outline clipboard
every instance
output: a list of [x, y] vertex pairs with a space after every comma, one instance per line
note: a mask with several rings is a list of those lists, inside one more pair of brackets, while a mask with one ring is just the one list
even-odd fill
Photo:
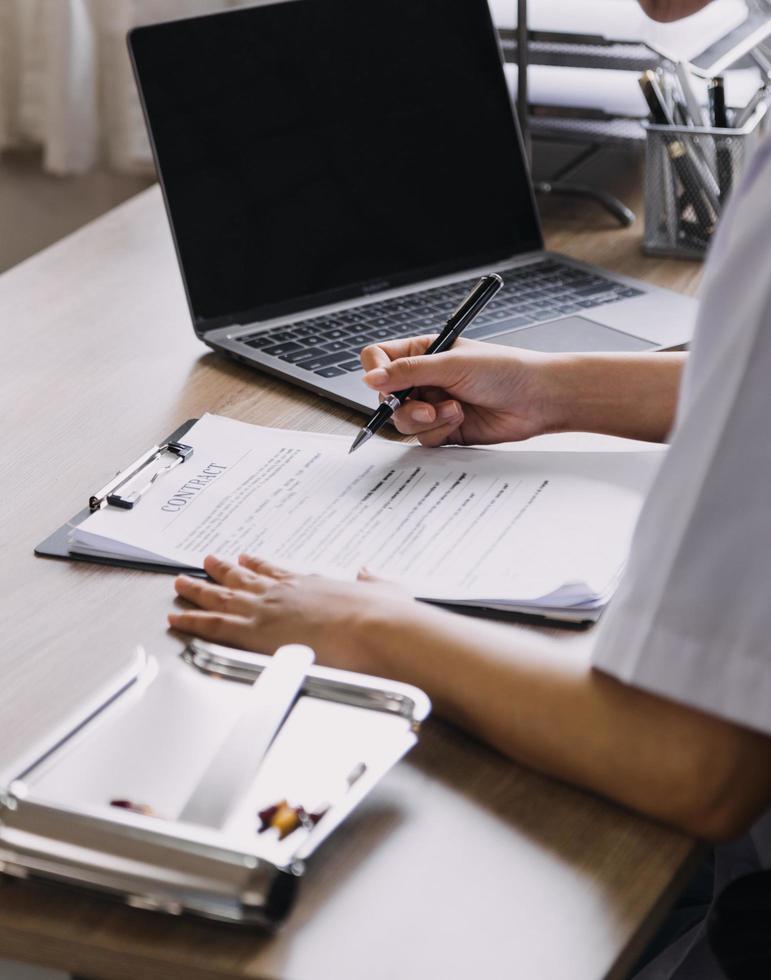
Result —
[[[206, 573], [200, 569], [195, 569], [173, 564], [162, 564], [142, 562], [138, 560], [110, 558], [72, 553], [69, 549], [69, 535], [73, 527], [79, 525], [94, 512], [94, 508], [89, 504], [35, 547], [34, 554], [39, 557], [54, 558], [130, 568], [145, 571], [176, 575], [182, 572], [191, 576], [206, 578]], [[198, 420], [194, 418], [186, 421], [160, 443], [158, 447], [179, 445], [186, 434]], [[133, 464], [118, 473], [108, 486], [120, 483], [140, 472], [141, 468]], [[150, 457], [152, 450], [139, 459]]]

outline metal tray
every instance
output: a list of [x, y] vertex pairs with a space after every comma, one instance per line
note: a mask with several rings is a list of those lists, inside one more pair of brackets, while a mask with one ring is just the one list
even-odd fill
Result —
[[[312, 666], [292, 709], [251, 784], [251, 788], [220, 830], [179, 821], [179, 811], [225, 735], [251, 685], [270, 658], [193, 640], [181, 656], [162, 666], [139, 650], [121, 673], [74, 717], [0, 776], [0, 874], [37, 878], [99, 892], [135, 906], [175, 914], [189, 913], [233, 923], [273, 928], [287, 915], [307, 859], [386, 773], [415, 744], [419, 727], [431, 709], [426, 694], [414, 687], [364, 675]], [[281, 841], [274, 830], [258, 834], [258, 811], [282, 799], [324, 813], [315, 826], [302, 826]], [[110, 805], [116, 797], [151, 806], [155, 815], [144, 815]]]

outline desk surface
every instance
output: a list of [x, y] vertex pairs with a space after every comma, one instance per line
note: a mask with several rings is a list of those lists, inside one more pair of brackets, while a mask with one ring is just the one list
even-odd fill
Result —
[[[204, 923], [169, 919], [80, 896], [66, 897], [30, 883], [0, 883], [0, 956], [34, 962], [105, 980], [239, 978], [335, 979], [500, 976], [586, 980], [623, 976], [689, 868], [695, 849], [687, 839], [593, 797], [521, 768], [433, 718], [416, 750], [392, 772], [341, 834], [314, 856], [293, 915], [280, 935], [270, 939]], [[2, 532], [0, 678], [0, 767], [51, 726], [106, 676], [112, 663], [138, 641], [159, 658], [176, 656], [181, 644], [164, 629], [172, 593], [168, 576], [33, 558], [32, 546], [81, 506], [88, 491], [180, 422], [208, 410], [263, 424], [351, 434], [358, 423], [353, 414], [208, 352], [193, 336], [158, 190], [153, 188], [0, 278], [0, 315], [4, 348], [0, 371], [0, 414], [4, 427], [0, 525]], [[601, 212], [560, 202], [560, 220], [546, 218], [549, 247], [690, 293], [698, 280], [698, 265], [641, 258], [638, 227], [620, 232]]]

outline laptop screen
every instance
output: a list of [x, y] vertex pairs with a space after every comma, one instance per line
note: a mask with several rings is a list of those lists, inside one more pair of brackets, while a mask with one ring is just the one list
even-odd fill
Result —
[[539, 224], [486, 0], [288, 0], [281, 2], [136, 29], [129, 39], [194, 320], [199, 330], [234, 323], [244, 323], [483, 264], [541, 246]]

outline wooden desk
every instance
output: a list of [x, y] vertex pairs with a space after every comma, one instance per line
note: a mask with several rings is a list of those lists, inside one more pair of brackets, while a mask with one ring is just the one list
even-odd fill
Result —
[[[175, 920], [78, 896], [66, 898], [31, 883], [0, 884], [0, 956], [53, 966], [102, 980], [245, 978], [314, 980], [505, 977], [593, 979], [624, 976], [689, 869], [695, 849], [687, 839], [583, 793], [520, 768], [437, 720], [430, 720], [420, 745], [387, 779], [346, 829], [313, 859], [295, 911], [280, 936], [270, 939], [200, 922]], [[3, 329], [0, 412], [3, 423], [0, 684], [0, 768], [59, 719], [104, 678], [113, 659], [140, 641], [157, 657], [175, 657], [181, 646], [164, 628], [173, 590], [168, 576], [33, 558], [32, 547], [83, 504], [87, 492], [177, 424], [207, 410], [258, 423], [353, 434], [354, 415], [206, 351], [192, 332], [158, 190], [154, 188], [0, 278], [0, 323]], [[620, 232], [602, 214], [583, 206], [548, 219], [549, 245], [628, 273], [691, 290], [699, 267], [641, 258], [638, 228]]]

